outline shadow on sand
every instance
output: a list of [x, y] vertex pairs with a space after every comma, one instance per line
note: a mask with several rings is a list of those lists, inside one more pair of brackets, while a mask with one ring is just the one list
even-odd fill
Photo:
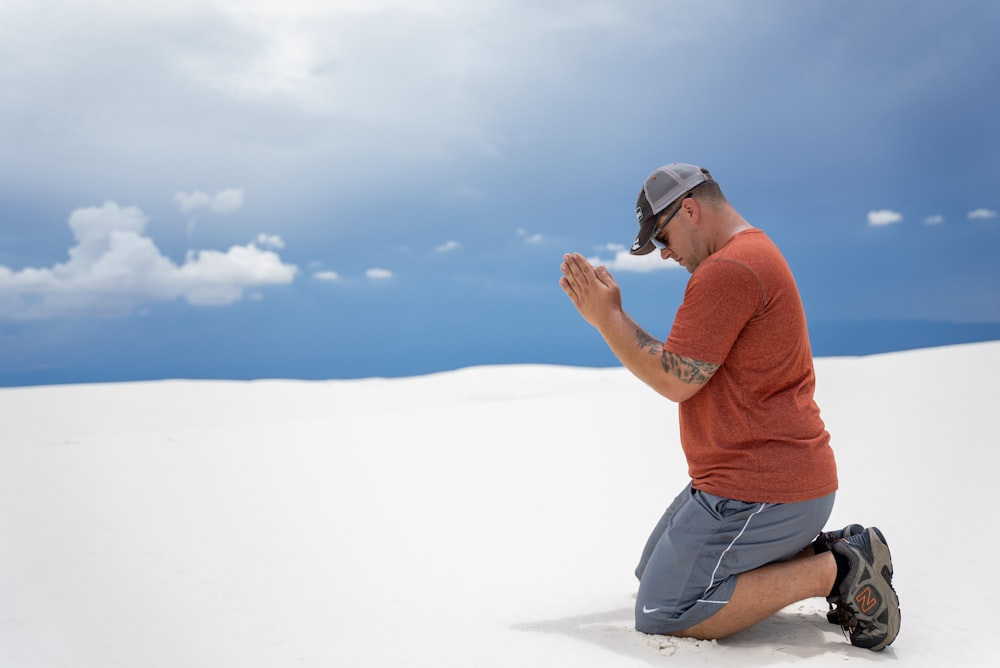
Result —
[[852, 647], [838, 628], [828, 623], [823, 614], [807, 604], [794, 608], [788, 608], [749, 629], [720, 641], [707, 641], [646, 634], [635, 631], [633, 627], [633, 609], [626, 608], [566, 618], [525, 623], [513, 626], [513, 630], [558, 634], [575, 638], [623, 655], [642, 660], [651, 665], [664, 665], [666, 657], [688, 656], [700, 663], [738, 662], [741, 667], [765, 666], [791, 661], [808, 661], [815, 657], [834, 655], [846, 660], [892, 660], [896, 658], [891, 651], [874, 653]]

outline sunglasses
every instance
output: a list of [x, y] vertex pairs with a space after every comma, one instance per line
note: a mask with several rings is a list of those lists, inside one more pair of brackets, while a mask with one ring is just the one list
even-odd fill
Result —
[[665, 219], [655, 230], [650, 240], [658, 250], [663, 250], [667, 248], [667, 244], [658, 238], [660, 234], [666, 226], [680, 210], [685, 199], [694, 196], [689, 192], [679, 198], [677, 205], [673, 212], [668, 215]]

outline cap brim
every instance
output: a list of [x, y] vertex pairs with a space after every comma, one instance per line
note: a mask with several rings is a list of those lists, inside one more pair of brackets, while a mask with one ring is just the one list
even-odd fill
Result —
[[651, 243], [650, 239], [653, 233], [658, 217], [659, 216], [653, 215], [641, 227], [637, 236], [630, 249], [629, 253], [633, 255], [645, 255], [651, 253], [656, 247]]
[[637, 256], [641, 256], [649, 254], [653, 252], [656, 248], [653, 243], [649, 242], [642, 246], [638, 246], [638, 241], [633, 246], [631, 250], [629, 251], [631, 255]]

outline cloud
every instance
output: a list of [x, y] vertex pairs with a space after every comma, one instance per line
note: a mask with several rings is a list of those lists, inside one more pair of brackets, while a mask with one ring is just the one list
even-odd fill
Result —
[[214, 196], [202, 191], [195, 191], [190, 193], [180, 192], [176, 193], [174, 198], [182, 212], [186, 213], [206, 209], [222, 214], [234, 213], [240, 210], [243, 205], [244, 193], [242, 189], [236, 188], [229, 188], [217, 192]]
[[174, 195], [174, 199], [177, 203], [179, 208], [182, 212], [188, 212], [200, 209], [207, 208], [211, 205], [211, 197], [206, 193], [202, 191], [197, 191], [190, 193], [179, 192]]
[[604, 249], [612, 252], [613, 256], [609, 261], [598, 257], [587, 258], [594, 266], [605, 265], [610, 271], [618, 271], [642, 273], [663, 270], [671, 270], [681, 268], [677, 263], [671, 260], [664, 261], [658, 252], [640, 256], [631, 255], [625, 247], [619, 244], [608, 243]]
[[462, 249], [462, 244], [456, 241], [448, 241], [438, 246], [434, 249], [436, 253], [445, 253], [454, 251]]
[[517, 235], [523, 238], [526, 243], [541, 243], [544, 239], [541, 233], [529, 234], [525, 229], [517, 229]]
[[[245, 246], [234, 246], [224, 252], [215, 250], [190, 251], [180, 266], [161, 253], [151, 238], [144, 234], [148, 217], [138, 208], [109, 201], [99, 207], [78, 208], [71, 213], [68, 222], [77, 244], [68, 250], [69, 261], [46, 268], [27, 268], [16, 271], [0, 265], [0, 311], [8, 317], [22, 319], [77, 315], [124, 315], [139, 305], [152, 302], [164, 302], [182, 298], [192, 305], [226, 305], [241, 299], [247, 287], [292, 283], [297, 272], [297, 266], [283, 263], [277, 253], [259, 248], [253, 241]], [[272, 242], [279, 238], [262, 236]]]
[[219, 192], [212, 198], [211, 209], [217, 213], [232, 213], [237, 211], [242, 208], [243, 202], [243, 189], [226, 189]]
[[[572, 6], [547, 7], [533, 3], [371, 0], [286, 0], [131, 2], [127, 0], [102, 0], [90, 3], [60, 2], [58, 21], [39, 3], [0, 3], [0, 55], [19, 66], [0, 70], [4, 120], [19, 124], [18, 136], [2, 147], [55, 159], [46, 169], [75, 164], [69, 147], [100, 148], [108, 158], [94, 171], [104, 182], [135, 169], [137, 156], [155, 156], [157, 173], [211, 178], [214, 166], [224, 163], [256, 173], [268, 167], [281, 173], [291, 163], [325, 183], [348, 178], [363, 185], [377, 182], [387, 163], [434, 164], [464, 156], [495, 156], [522, 141], [520, 127], [532, 128], [545, 104], [525, 104], [516, 93], [557, 89], [568, 74], [604, 61], [589, 45], [592, 39], [613, 38], [623, 19], [613, 3], [600, 11]], [[187, 212], [226, 205], [202, 191], [180, 193]], [[551, 49], [555, 40], [573, 38], [572, 49]], [[640, 42], [632, 31], [614, 39], [626, 43]], [[45, 122], [28, 122], [45, 108]], [[470, 190], [457, 196], [482, 197]], [[649, 21], [645, 12], [632, 20]]]
[[989, 219], [996, 218], [998, 214], [997, 211], [983, 208], [979, 208], [972, 211], [967, 214], [967, 218], [971, 220], [974, 219]]
[[944, 216], [939, 214], [935, 214], [927, 217], [924, 221], [926, 225], [935, 225], [942, 224], [945, 220]]
[[262, 247], [268, 247], [270, 248], [281, 249], [285, 247], [285, 243], [281, 237], [277, 235], [269, 235], [262, 233], [257, 236], [257, 244]]
[[313, 276], [315, 279], [323, 281], [341, 281], [341, 276], [337, 272], [330, 270], [323, 270], [323, 271], [314, 272]]
[[375, 280], [384, 280], [393, 278], [394, 274], [389, 270], [378, 268], [367, 269], [365, 274], [368, 279]]
[[884, 209], [870, 211], [867, 216], [869, 225], [876, 226], [883, 226], [893, 224], [903, 220], [902, 214], [889, 210]]

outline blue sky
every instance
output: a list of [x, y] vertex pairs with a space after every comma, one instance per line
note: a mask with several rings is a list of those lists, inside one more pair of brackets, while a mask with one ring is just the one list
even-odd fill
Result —
[[634, 236], [634, 201], [642, 180], [658, 165], [679, 160], [709, 167], [739, 212], [778, 242], [797, 276], [818, 355], [854, 354], [1000, 336], [1000, 132], [1000, 6], [989, 2], [607, 1], [380, 1], [44, 0], [0, 4], [0, 385], [163, 378], [350, 377], [410, 375], [477, 364], [524, 362], [608, 366], [615, 361], [558, 287], [560, 256], [574, 250], [607, 264], [623, 288], [625, 307], [651, 334], [665, 338], [689, 274], [670, 262], [630, 262], [623, 250]]

